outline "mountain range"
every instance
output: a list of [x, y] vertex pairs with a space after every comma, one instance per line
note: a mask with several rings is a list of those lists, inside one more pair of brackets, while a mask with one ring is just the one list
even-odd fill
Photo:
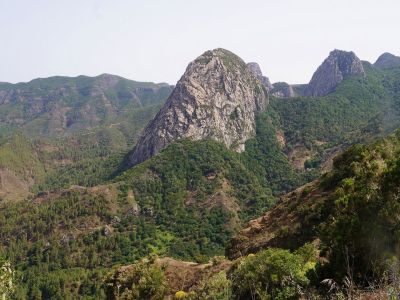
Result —
[[[290, 299], [309, 293], [327, 295], [319, 283], [326, 278], [338, 281], [350, 276], [343, 266], [347, 259], [340, 250], [347, 248], [357, 264], [350, 282], [364, 288], [382, 270], [399, 245], [397, 239], [398, 134], [395, 130], [400, 127], [400, 58], [388, 53], [382, 54], [374, 64], [359, 59], [354, 52], [333, 50], [316, 71], [308, 84], [271, 83], [255, 62], [247, 63], [230, 51], [219, 48], [204, 53], [191, 62], [176, 85], [137, 82], [106, 74], [95, 77], [54, 77], [16, 84], [0, 83], [0, 253], [9, 259], [21, 275], [14, 297], [18, 299], [157, 299], [180, 294], [197, 299], [214, 299], [215, 293], [240, 299], [271, 297]], [[294, 264], [267, 276], [274, 266], [277, 254], [284, 263]], [[300, 268], [287, 286], [281, 286], [290, 275], [284, 272], [294, 266]], [[259, 277], [253, 267], [261, 261], [269, 267]], [[260, 289], [246, 284], [248, 276], [260, 282]], [[389, 237], [371, 248], [372, 241], [383, 235]]]

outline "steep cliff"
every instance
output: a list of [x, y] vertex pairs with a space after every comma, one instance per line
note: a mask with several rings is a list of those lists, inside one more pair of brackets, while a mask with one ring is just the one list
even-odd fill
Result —
[[246, 140], [255, 135], [255, 117], [257, 112], [265, 108], [267, 101], [267, 92], [265, 88], [249, 69], [241, 58], [226, 50], [219, 48], [205, 53], [189, 64], [184, 74], [177, 84], [171, 95], [164, 106], [144, 130], [136, 146], [130, 155], [128, 164], [132, 166], [142, 162], [151, 157], [172, 142], [179, 139], [186, 138], [193, 140], [199, 140], [209, 138], [222, 142], [230, 149], [240, 152], [244, 150], [244, 144]]
[[251, 63], [247, 63], [247, 65], [250, 70], [254, 75], [264, 86], [268, 91], [272, 89], [273, 87], [268, 77], [264, 76], [258, 63], [254, 62], [249, 62]]
[[281, 98], [294, 97], [297, 95], [296, 94], [293, 89], [292, 86], [285, 82], [279, 82], [272, 84], [271, 83], [268, 77], [264, 76], [258, 63], [252, 62], [248, 63], [247, 64], [247, 65], [250, 70], [254, 75], [264, 86], [270, 94], [276, 97]]
[[314, 74], [305, 91], [305, 96], [324, 96], [334, 91], [339, 84], [347, 77], [355, 75], [365, 75], [364, 69], [361, 60], [356, 56], [354, 52], [348, 52], [340, 50], [333, 50], [320, 66]]

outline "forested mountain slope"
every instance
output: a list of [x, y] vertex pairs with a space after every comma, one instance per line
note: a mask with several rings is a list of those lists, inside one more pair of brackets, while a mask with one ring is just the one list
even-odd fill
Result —
[[[227, 255], [231, 261], [215, 256], [210, 263], [197, 265], [166, 259], [157, 260], [152, 257], [117, 269], [106, 276], [106, 291], [112, 299], [120, 292], [124, 295], [184, 295], [198, 299], [220, 296], [224, 299], [301, 299], [305, 297], [311, 299], [382, 299], [395, 296], [398, 292], [397, 261], [399, 244], [398, 233], [400, 211], [398, 207], [400, 168], [400, 131], [371, 144], [352, 146], [334, 160], [333, 169], [319, 179], [283, 196], [276, 206], [248, 224], [227, 246]], [[137, 279], [146, 277], [152, 289], [148, 289]]]
[[339, 283], [346, 277], [354, 285], [361, 287], [376, 284], [375, 288], [389, 288], [397, 283], [389, 276], [394, 276], [392, 268], [396, 267], [399, 243], [398, 232], [400, 211], [398, 207], [400, 163], [400, 131], [369, 145], [354, 145], [335, 159], [333, 169], [318, 180], [304, 186], [284, 196], [273, 209], [248, 224], [230, 243], [227, 249], [228, 257], [235, 258], [271, 247], [277, 247], [295, 250], [307, 243], [312, 242], [319, 251], [320, 263], [317, 273], [319, 282], [329, 277]]
[[14, 84], [0, 83], [0, 200], [21, 200], [41, 190], [52, 190], [77, 185], [92, 186], [111, 177], [114, 172], [119, 168], [124, 155], [134, 144], [141, 130], [157, 112], [173, 88], [165, 84], [159, 84], [136, 82], [112, 75], [104, 74], [96, 77], [52, 77], [44, 79], [36, 79], [30, 82]]
[[346, 79], [337, 87], [336, 91], [323, 97], [300, 97], [281, 99], [271, 97], [268, 109], [271, 118], [284, 147], [285, 153], [298, 169], [306, 169], [324, 167], [324, 163], [340, 150], [354, 143], [384, 135], [399, 127], [400, 123], [400, 68], [395, 68], [388, 70], [378, 70], [368, 63], [364, 63], [365, 77], [356, 76]]
[[0, 133], [4, 134], [19, 129], [34, 136], [61, 136], [79, 131], [92, 129], [104, 125], [118, 125], [122, 121], [128, 120], [135, 110], [163, 103], [173, 88], [166, 84], [160, 84], [137, 82], [113, 75], [104, 74], [96, 77], [81, 76], [77, 77], [63, 77], [59, 76], [33, 80], [27, 83], [10, 84], [6, 83], [0, 83]]
[[[17, 299], [104, 298], [107, 288], [101, 284], [105, 274], [113, 266], [132, 263], [152, 254], [202, 262], [215, 255], [222, 255], [228, 242], [248, 220], [266, 213], [257, 226], [241, 233], [231, 244], [227, 252], [232, 259], [272, 245], [296, 250], [306, 242], [321, 239], [327, 254], [344, 245], [327, 243], [339, 228], [330, 220], [358, 213], [354, 211], [336, 210], [329, 199], [336, 196], [335, 190], [346, 192], [349, 183], [355, 196], [371, 178], [374, 189], [386, 180], [398, 153], [398, 134], [371, 146], [354, 146], [334, 162], [334, 169], [322, 178], [284, 197], [273, 210], [267, 212], [274, 204], [277, 196], [291, 191], [329, 170], [332, 157], [355, 143], [370, 141], [399, 127], [400, 68], [378, 69], [364, 62], [365, 76], [350, 76], [341, 81], [334, 92], [322, 97], [270, 98], [265, 108], [253, 110], [255, 101], [248, 119], [243, 118], [240, 97], [231, 98], [229, 84], [220, 87], [214, 82], [203, 100], [219, 95], [231, 104], [215, 111], [222, 113], [221, 121], [236, 126], [234, 132], [245, 126], [250, 134], [245, 137], [241, 153], [228, 149], [223, 136], [219, 139], [212, 135], [193, 140], [190, 136], [179, 136], [156, 150], [151, 158], [131, 168], [124, 163], [140, 132], [155, 115], [165, 98], [161, 87], [152, 87], [161, 93], [150, 92], [149, 100], [138, 103], [132, 93], [126, 104], [121, 97], [115, 98], [115, 111], [129, 107], [128, 111], [114, 114], [113, 110], [107, 110], [108, 119], [98, 122], [82, 117], [93, 113], [91, 103], [103, 98], [108, 92], [97, 93], [98, 87], [83, 98], [86, 104], [73, 106], [79, 116], [70, 128], [62, 126], [57, 137], [43, 127], [27, 138], [32, 122], [48, 118], [38, 110], [38, 115], [26, 114], [27, 123], [15, 125], [21, 132], [5, 137], [0, 147], [0, 165], [5, 174], [0, 173], [15, 193], [12, 197], [9, 189], [4, 189], [4, 199], [25, 201], [3, 201], [0, 205], [0, 253], [9, 258], [20, 275]], [[221, 79], [237, 79], [248, 100], [264, 91], [259, 89], [261, 84], [249, 71], [242, 60], [232, 60], [229, 51], [225, 62], [218, 61]], [[337, 253], [327, 258], [332, 264], [325, 266], [323, 272], [339, 278], [341, 257]], [[301, 255], [271, 251], [264, 255], [290, 256], [297, 266], [309, 261]], [[182, 85], [182, 89], [204, 90], [200, 71], [188, 85]], [[233, 292], [244, 300], [250, 294], [236, 286]], [[302, 285], [309, 281], [305, 276], [308, 264], [301, 271], [298, 279]], [[197, 129], [207, 133], [207, 118]], [[8, 108], [24, 102], [14, 100], [5, 104]], [[198, 93], [193, 91], [189, 100], [195, 103]], [[327, 230], [320, 234], [319, 224], [323, 224]], [[114, 92], [119, 91], [118, 84], [113, 85]], [[199, 68], [205, 72], [213, 72], [208, 68]], [[361, 272], [369, 273], [368, 265]], [[241, 80], [242, 70], [246, 78]], [[71, 103], [64, 99], [60, 103]]]
[[[18, 264], [20, 270], [29, 275], [24, 277], [25, 293], [44, 292], [48, 289], [58, 287], [61, 279], [58, 274], [62, 269], [70, 274], [70, 285], [83, 269], [92, 269], [91, 274], [119, 263], [128, 263], [152, 253], [202, 261], [213, 255], [223, 254], [225, 242], [241, 227], [242, 221], [257, 215], [272, 204], [274, 199], [270, 191], [262, 187], [257, 176], [242, 163], [239, 154], [229, 151], [222, 145], [214, 141], [203, 141], [193, 142], [183, 140], [172, 145], [150, 160], [124, 173], [112, 183], [91, 188], [75, 187], [50, 193], [41, 193], [32, 200], [2, 205], [0, 222], [1, 230], [0, 242], [5, 254]], [[58, 293], [70, 293], [56, 289]], [[79, 292], [73, 289], [72, 294]]]

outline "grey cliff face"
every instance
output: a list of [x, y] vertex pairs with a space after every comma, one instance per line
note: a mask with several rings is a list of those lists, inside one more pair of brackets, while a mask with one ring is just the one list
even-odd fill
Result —
[[164, 106], [144, 130], [140, 139], [129, 157], [129, 164], [133, 166], [148, 159], [177, 139], [188, 138], [194, 140], [209, 138], [222, 142], [229, 148], [239, 152], [244, 150], [245, 141], [255, 135], [255, 116], [257, 112], [263, 110], [267, 103], [267, 91], [250, 71], [242, 59], [227, 50], [221, 49], [216, 49], [205, 53], [189, 64], [186, 71], [177, 84]]
[[293, 97], [295, 96], [295, 93], [292, 87], [288, 84], [284, 82], [279, 82], [272, 84], [271, 83], [268, 77], [264, 76], [259, 65], [255, 62], [249, 62], [251, 63], [247, 63], [247, 66], [254, 75], [264, 86], [268, 92], [272, 95], [276, 97], [282, 98]]
[[377, 60], [374, 64], [375, 67], [381, 69], [387, 69], [391, 68], [400, 67], [400, 57], [394, 55], [389, 53], [383, 53]]
[[249, 62], [251, 63], [247, 63], [247, 65], [250, 70], [254, 75], [264, 86], [268, 91], [272, 89], [273, 87], [268, 77], [264, 76], [258, 63], [254, 62]]
[[320, 66], [314, 74], [305, 91], [305, 96], [323, 96], [333, 92], [340, 83], [347, 77], [355, 75], [365, 75], [364, 69], [361, 61], [355, 54], [354, 52], [349, 52], [338, 50], [333, 50], [330, 54]]

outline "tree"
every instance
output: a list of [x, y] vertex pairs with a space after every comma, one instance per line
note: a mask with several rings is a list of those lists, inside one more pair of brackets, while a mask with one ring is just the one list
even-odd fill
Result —
[[250, 254], [240, 262], [236, 270], [232, 273], [233, 292], [235, 299], [250, 299], [254, 300], [259, 299], [265, 300], [270, 299], [294, 299], [301, 295], [303, 288], [307, 286], [309, 281], [306, 275], [308, 271], [314, 268], [315, 264], [300, 254], [292, 253], [287, 250], [270, 248], [255, 255]]

